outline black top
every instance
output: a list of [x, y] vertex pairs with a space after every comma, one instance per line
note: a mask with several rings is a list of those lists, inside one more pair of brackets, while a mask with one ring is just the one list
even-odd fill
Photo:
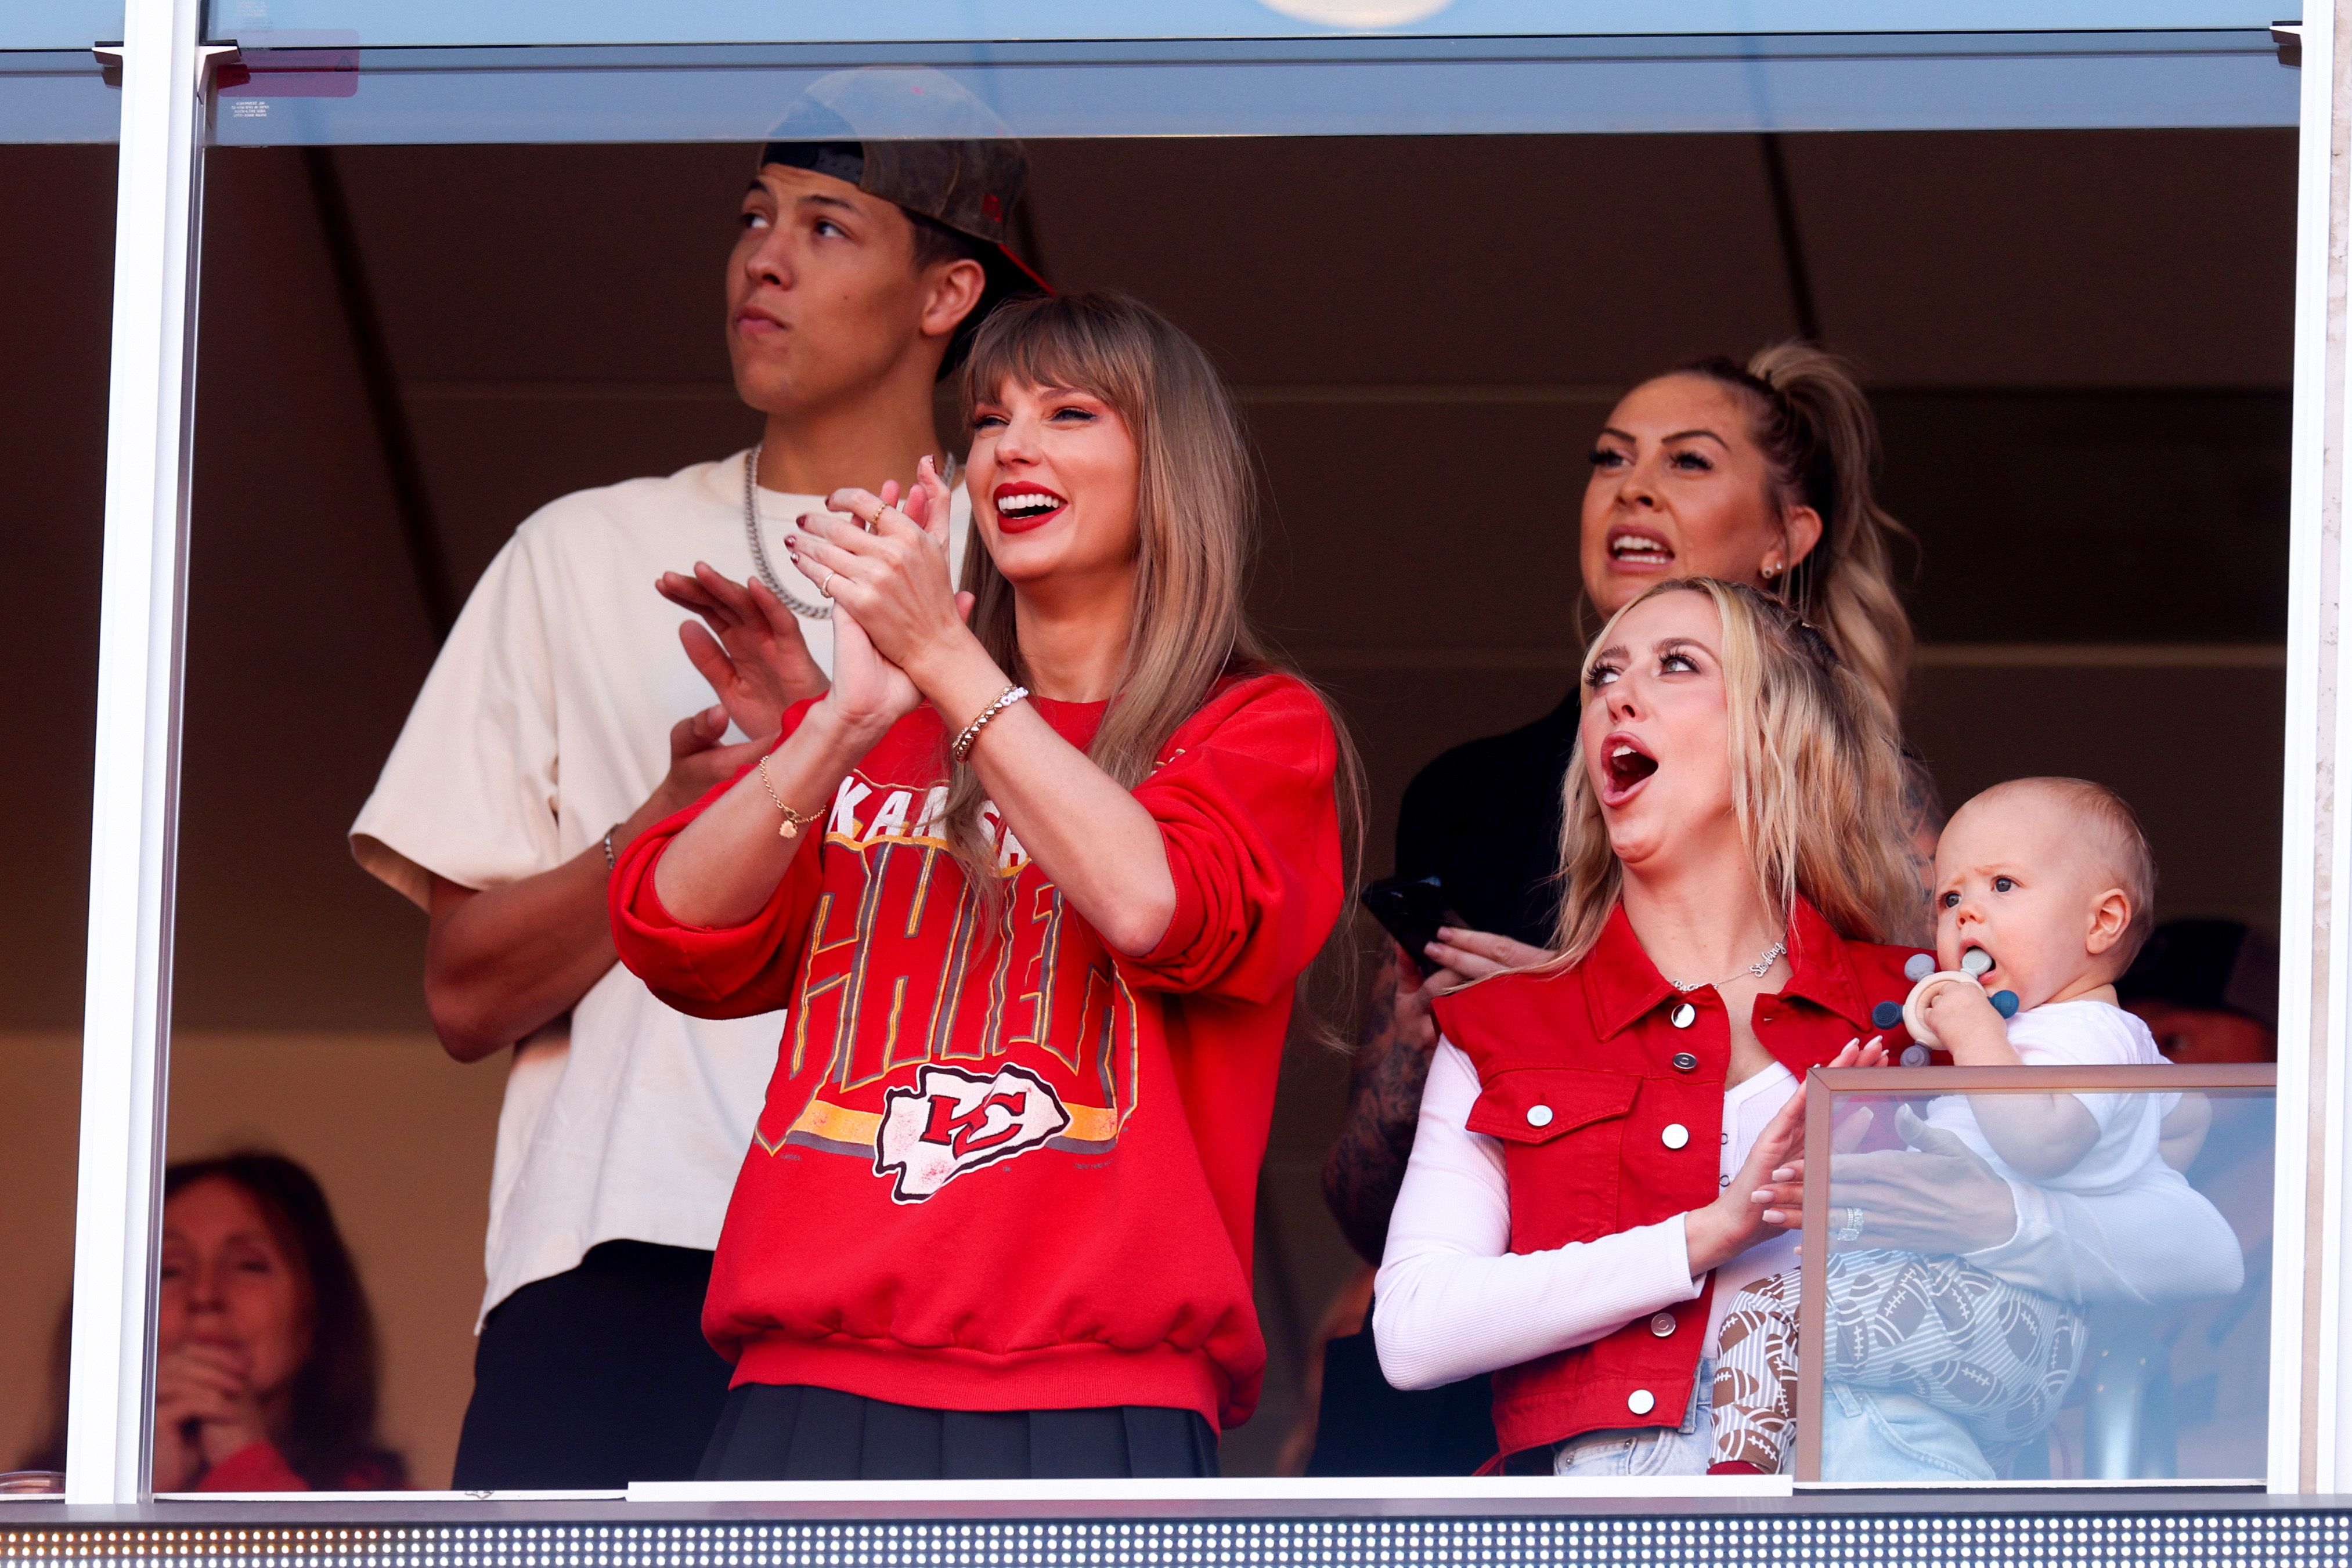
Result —
[[1416, 776], [1404, 792], [1397, 832], [1395, 872], [1400, 877], [1440, 876], [1452, 907], [1472, 928], [1502, 935], [1536, 946], [1549, 946], [1558, 915], [1557, 871], [1564, 782], [1581, 716], [1578, 693], [1572, 691], [1550, 714], [1514, 731], [1465, 743], [1444, 752]]

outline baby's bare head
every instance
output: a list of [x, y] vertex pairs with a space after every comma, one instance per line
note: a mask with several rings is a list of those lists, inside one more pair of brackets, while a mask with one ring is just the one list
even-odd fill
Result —
[[1939, 946], [1948, 966], [1969, 946], [1983, 946], [2028, 1007], [2063, 993], [2084, 971], [2109, 980], [2126, 969], [2153, 926], [2154, 860], [2144, 833], [2129, 805], [2105, 786], [2076, 779], [2047, 777], [2010, 780], [1981, 792], [1955, 812], [1937, 844], [1935, 881]]

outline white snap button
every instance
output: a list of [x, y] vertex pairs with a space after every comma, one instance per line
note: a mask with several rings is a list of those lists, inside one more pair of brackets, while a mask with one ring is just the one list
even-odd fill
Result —
[[1675, 1332], [1676, 1322], [1672, 1312], [1659, 1312], [1650, 1321], [1650, 1331], [1654, 1336], [1663, 1339], [1670, 1336]]
[[1719, 1178], [1719, 1188], [1727, 1188], [1730, 1178], [1730, 1175], [1721, 1175]]
[[1669, 1021], [1675, 1029], [1688, 1029], [1695, 1021], [1697, 1013], [1695, 1005], [1686, 1000], [1677, 1004], [1669, 1013]]
[[1647, 1389], [1636, 1389], [1628, 1396], [1627, 1406], [1631, 1413], [1636, 1416], [1646, 1416], [1655, 1407], [1655, 1396]]
[[1687, 1128], [1681, 1124], [1669, 1124], [1661, 1132], [1662, 1142], [1667, 1149], [1679, 1150], [1688, 1144], [1690, 1135]]
[[1554, 1119], [1554, 1113], [1549, 1106], [1543, 1104], [1536, 1104], [1528, 1109], [1526, 1113], [1526, 1118], [1529, 1125], [1538, 1128], [1543, 1128], [1551, 1124]]

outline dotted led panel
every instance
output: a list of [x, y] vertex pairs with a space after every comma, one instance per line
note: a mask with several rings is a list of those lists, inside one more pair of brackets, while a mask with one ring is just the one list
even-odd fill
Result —
[[1328, 1568], [1603, 1565], [2065, 1563], [2079, 1568], [2137, 1568], [2141, 1565], [2341, 1564], [2352, 1562], [2352, 1514], [2278, 1511], [2239, 1513], [1802, 1514], [1686, 1517], [1392, 1520], [748, 1522], [311, 1526], [104, 1527], [0, 1530], [0, 1555], [11, 1563], [185, 1564], [192, 1568], [614, 1568], [640, 1563], [670, 1568], [1097, 1568], [1134, 1563], [1139, 1568]]

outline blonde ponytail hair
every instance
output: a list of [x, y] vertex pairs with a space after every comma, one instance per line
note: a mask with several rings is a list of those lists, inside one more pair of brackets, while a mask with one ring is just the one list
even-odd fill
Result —
[[[1584, 656], [1584, 680], [1621, 620], [1636, 606], [1665, 593], [1690, 592], [1707, 596], [1719, 615], [1734, 810], [1761, 894], [1783, 921], [1798, 896], [1809, 901], [1841, 936], [1854, 940], [1899, 942], [1923, 932], [1927, 909], [1910, 847], [1898, 742], [1875, 695], [1841, 659], [1822, 632], [1779, 601], [1750, 587], [1696, 577], [1659, 583], [1613, 615]], [[1579, 744], [1570, 760], [1564, 789], [1560, 916], [1547, 972], [1574, 966], [1592, 949], [1621, 894], [1622, 877]]]
[[1846, 665], [1861, 677], [1890, 723], [1899, 729], [1914, 639], [1894, 582], [1894, 545], [1913, 537], [1880, 503], [1874, 486], [1881, 458], [1876, 418], [1849, 361], [1810, 343], [1787, 341], [1761, 349], [1742, 366], [1721, 357], [1692, 362], [1679, 371], [1712, 380], [1742, 393], [1751, 414], [1751, 433], [1771, 469], [1779, 508], [1809, 505], [1823, 520], [1822, 539], [1776, 585], [1779, 595], [1801, 618], [1818, 627]]

